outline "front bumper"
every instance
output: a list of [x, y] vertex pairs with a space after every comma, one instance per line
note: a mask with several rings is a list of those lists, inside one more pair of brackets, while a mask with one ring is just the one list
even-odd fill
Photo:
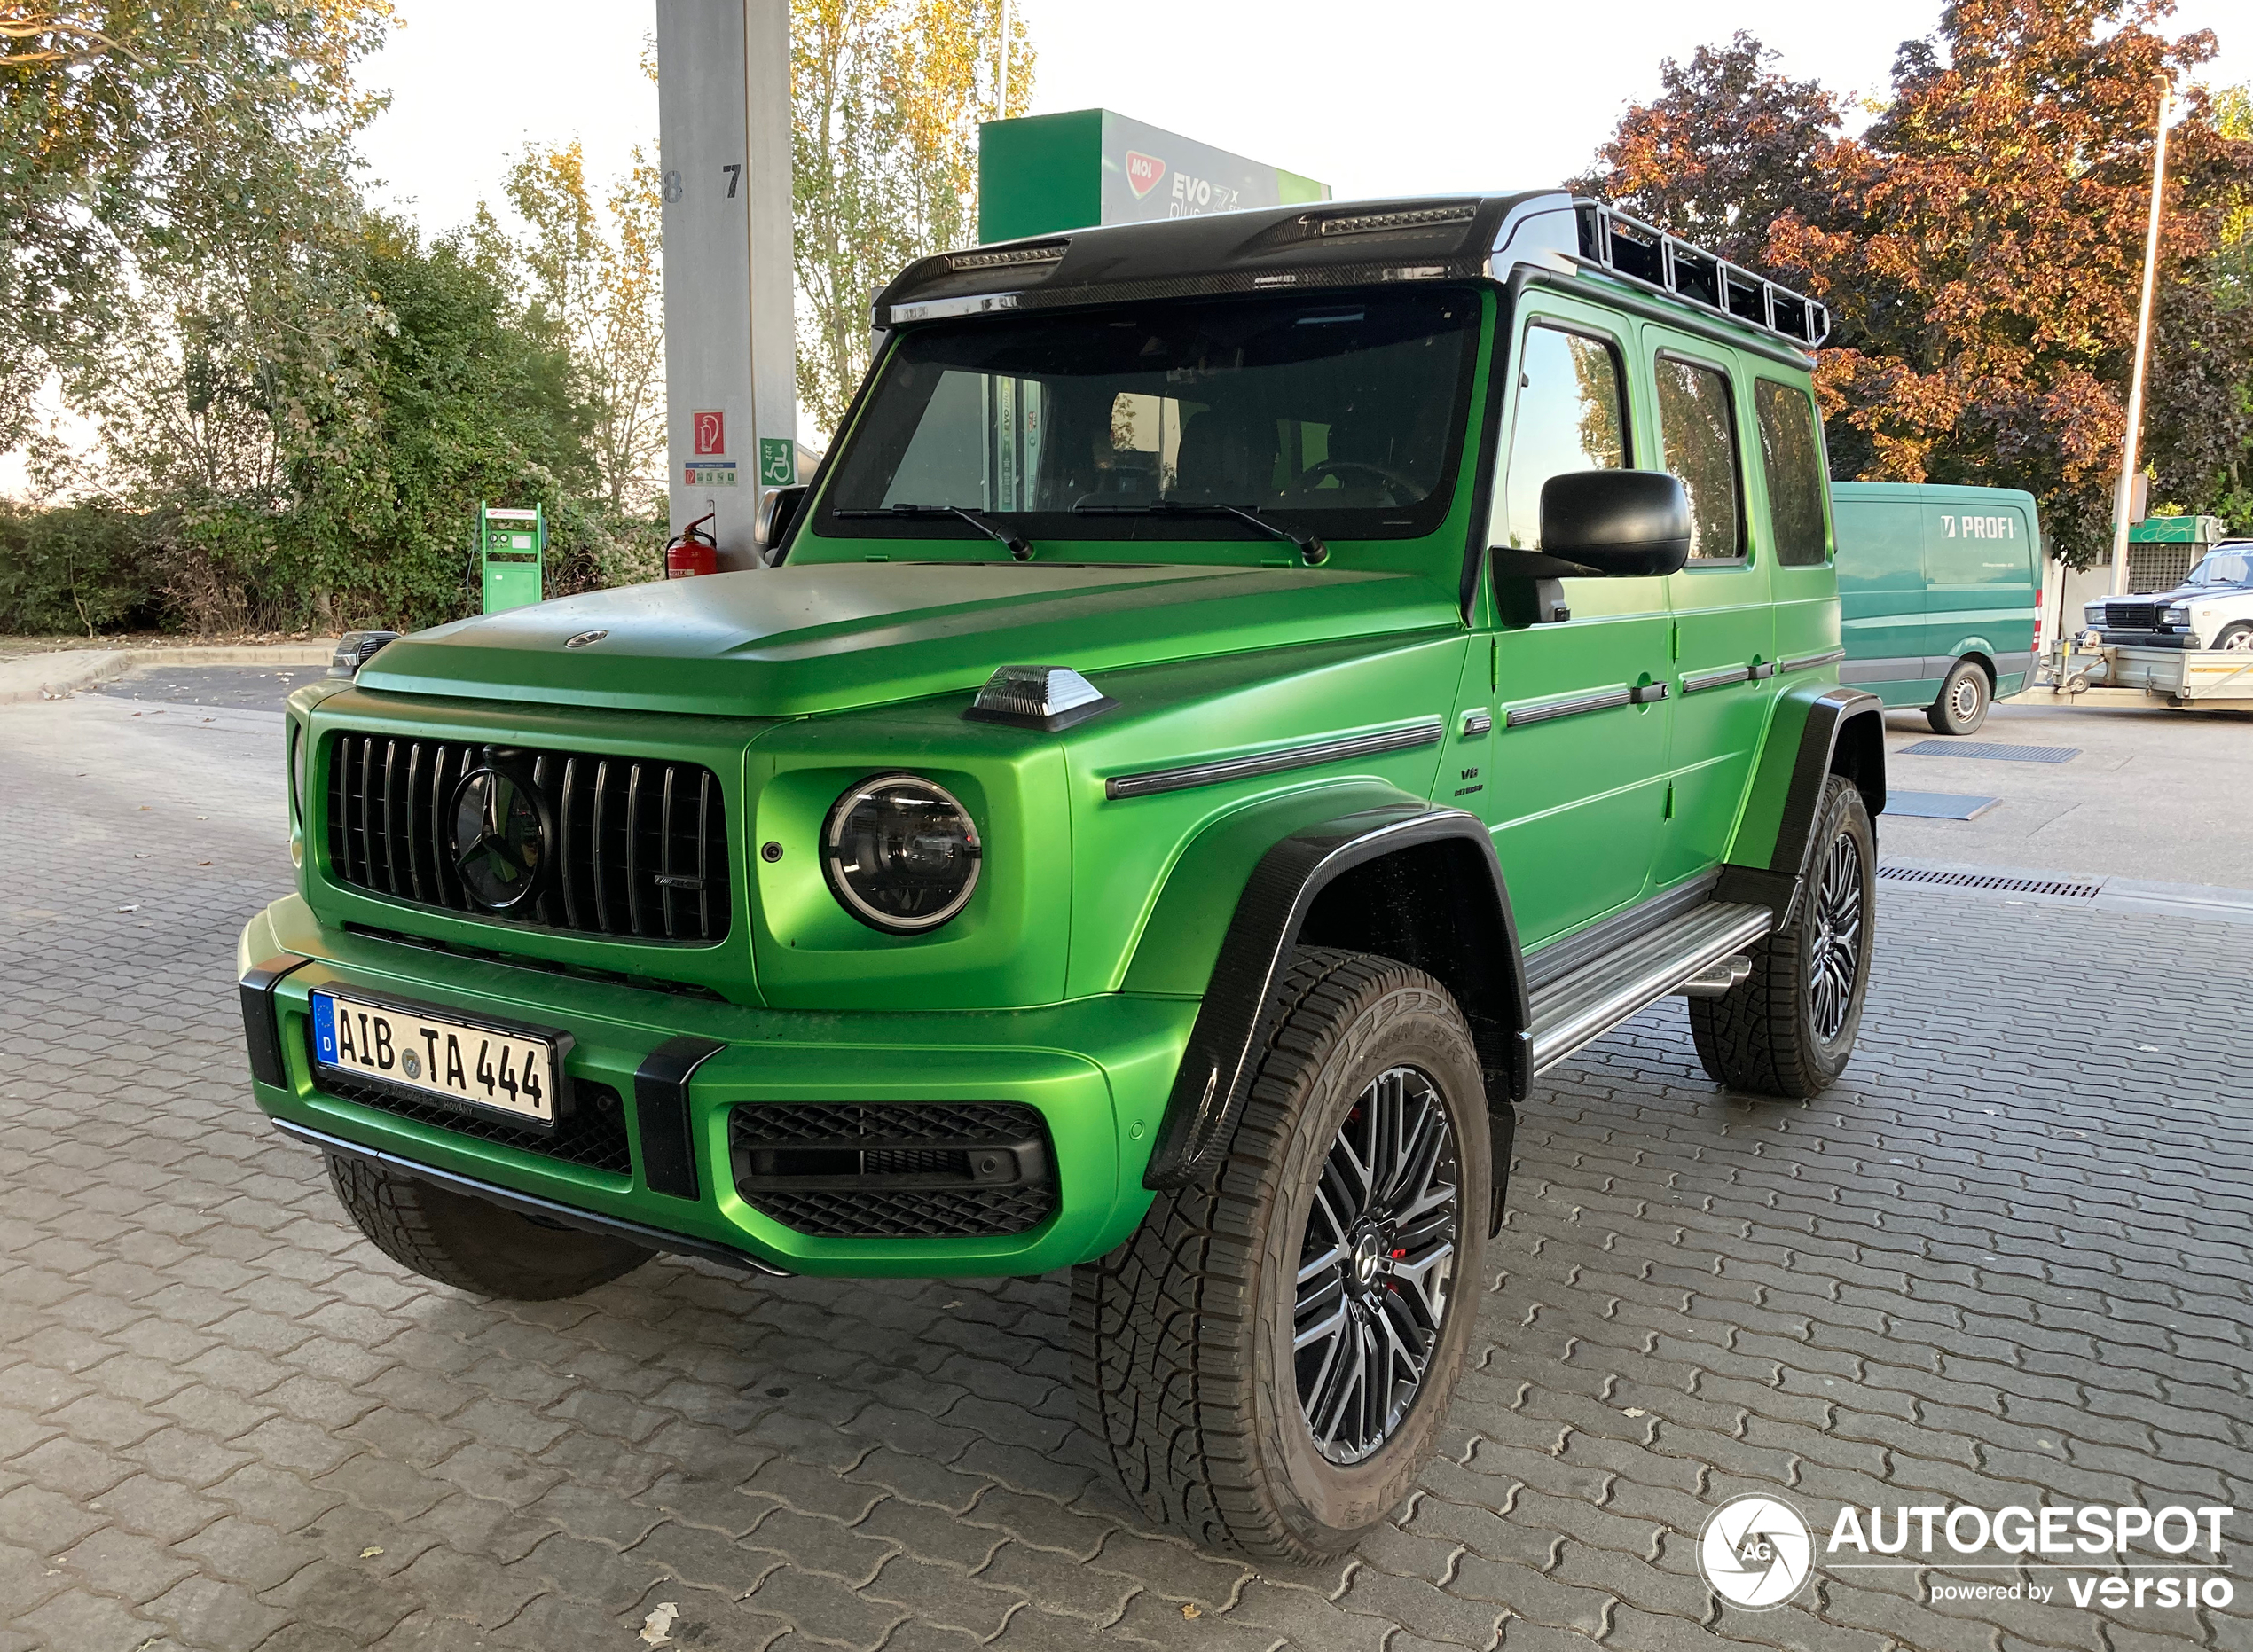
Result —
[[[1141, 1174], [1198, 1005], [1191, 999], [1109, 994], [1032, 1010], [823, 1014], [748, 1008], [711, 998], [517, 967], [323, 927], [294, 895], [265, 909], [243, 931], [238, 955], [256, 1101], [297, 1136], [427, 1171], [461, 1190], [580, 1213], [616, 1228], [672, 1237], [675, 1249], [788, 1272], [869, 1276], [966, 1276], [1037, 1273], [1102, 1256], [1131, 1234], [1150, 1202]], [[1046, 1129], [1057, 1186], [1054, 1213], [1025, 1232], [1001, 1236], [840, 1238], [802, 1233], [755, 1208], [735, 1188], [730, 1150], [730, 1116], [740, 1105], [844, 1103], [1008, 1102], [1036, 1109]], [[412, 1116], [356, 1100], [316, 1084], [306, 1033], [310, 992], [326, 986], [555, 1029], [572, 1035], [567, 1067], [576, 1086], [615, 1094], [622, 1151], [562, 1157], [459, 1127], [438, 1108]]]
[[2186, 632], [2159, 630], [2105, 629], [2098, 628], [2097, 634], [2104, 646], [2170, 649], [2192, 649], [2196, 647], [2196, 638]]

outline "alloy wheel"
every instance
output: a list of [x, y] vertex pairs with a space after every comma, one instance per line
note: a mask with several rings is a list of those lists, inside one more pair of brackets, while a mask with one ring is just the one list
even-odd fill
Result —
[[1858, 844], [1851, 834], [1841, 831], [1835, 836], [1825, 862], [1816, 895], [1811, 991], [1814, 1028], [1819, 1038], [1827, 1043], [1838, 1037], [1852, 1006], [1860, 963], [1860, 946], [1864, 913], [1863, 864]]
[[1293, 1353], [1300, 1407], [1316, 1449], [1333, 1464], [1356, 1463], [1374, 1453], [1396, 1429], [1422, 1386], [1450, 1300], [1461, 1208], [1456, 1151], [1445, 1105], [1431, 1078], [1414, 1068], [1395, 1066], [1371, 1081], [1349, 1110], [1325, 1159], [1311, 1197], [1296, 1278]]
[[2219, 650], [2226, 652], [2253, 652], [2253, 630], [2234, 631], [2220, 639], [2218, 645]]

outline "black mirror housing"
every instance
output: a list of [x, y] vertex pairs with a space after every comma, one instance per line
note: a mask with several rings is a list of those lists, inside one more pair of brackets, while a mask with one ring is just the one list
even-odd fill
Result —
[[753, 530], [754, 544], [768, 555], [769, 563], [780, 560], [774, 553], [783, 544], [808, 492], [807, 485], [797, 484], [769, 489], [762, 496]]
[[1609, 577], [1645, 577], [1670, 575], [1684, 567], [1691, 549], [1692, 522], [1687, 495], [1678, 477], [1665, 472], [1612, 469], [1567, 473], [1550, 477], [1543, 486], [1540, 513], [1541, 555]]

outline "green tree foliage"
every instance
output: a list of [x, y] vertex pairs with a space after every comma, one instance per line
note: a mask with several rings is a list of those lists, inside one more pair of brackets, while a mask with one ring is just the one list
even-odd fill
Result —
[[573, 392], [588, 412], [585, 436], [601, 502], [610, 511], [655, 511], [663, 496], [666, 442], [660, 180], [657, 168], [637, 147], [631, 172], [616, 182], [601, 207], [587, 183], [580, 144], [556, 147], [528, 145], [505, 180], [505, 193], [529, 232], [512, 239], [481, 202], [473, 233], [487, 267], [526, 302], [525, 325], [555, 341], [569, 360]]
[[391, 17], [388, 0], [32, 0], [0, 10], [0, 451], [24, 438], [30, 396], [51, 372], [70, 375], [135, 307], [140, 283], [193, 284], [258, 328], [290, 331], [296, 351], [310, 358], [341, 352], [362, 318], [353, 287], [337, 282], [336, 239], [349, 231], [357, 200], [349, 172], [350, 140], [381, 104], [354, 84], [354, 67], [380, 43]]
[[1629, 111], [1587, 184], [1823, 297], [1836, 324], [1818, 369], [1834, 468], [1845, 475], [2024, 487], [2037, 495], [2053, 544], [2084, 564], [2108, 544], [2110, 489], [2124, 423], [2158, 88], [2163, 74], [2178, 84], [2154, 382], [2144, 442], [2164, 493], [2211, 510], [2244, 472], [2244, 388], [2253, 383], [2253, 340], [2238, 325], [2220, 264], [2253, 179], [2253, 148], [2226, 132], [2214, 104], [2186, 75], [2214, 51], [2210, 35], [2161, 34], [2167, 0], [1957, 0], [1933, 36], [1900, 48], [1890, 102], [1858, 139], [1841, 130], [1836, 102], [1810, 82], [1788, 81], [1748, 35], [1667, 70], [1663, 96]]
[[[995, 114], [1001, 9], [1000, 0], [792, 0], [795, 264], [799, 292], [797, 375], [801, 414], [820, 433], [833, 430], [867, 364], [871, 298], [913, 259], [969, 240], [977, 123]], [[1034, 56], [1020, 18], [1013, 23], [1008, 53], [1009, 107], [1022, 110], [1032, 94]]]
[[131, 513], [97, 505], [81, 505], [44, 511], [0, 504], [0, 632], [82, 633], [90, 638], [103, 630], [154, 624], [157, 617], [153, 591], [145, 573], [137, 518]]

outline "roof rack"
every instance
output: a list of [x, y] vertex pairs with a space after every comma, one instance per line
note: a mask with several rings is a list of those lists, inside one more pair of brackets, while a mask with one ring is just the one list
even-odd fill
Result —
[[1830, 333], [1828, 308], [1595, 200], [1575, 200], [1573, 204], [1577, 223], [1581, 260], [1629, 282], [1671, 295], [1777, 334], [1809, 349], [1821, 346]]

